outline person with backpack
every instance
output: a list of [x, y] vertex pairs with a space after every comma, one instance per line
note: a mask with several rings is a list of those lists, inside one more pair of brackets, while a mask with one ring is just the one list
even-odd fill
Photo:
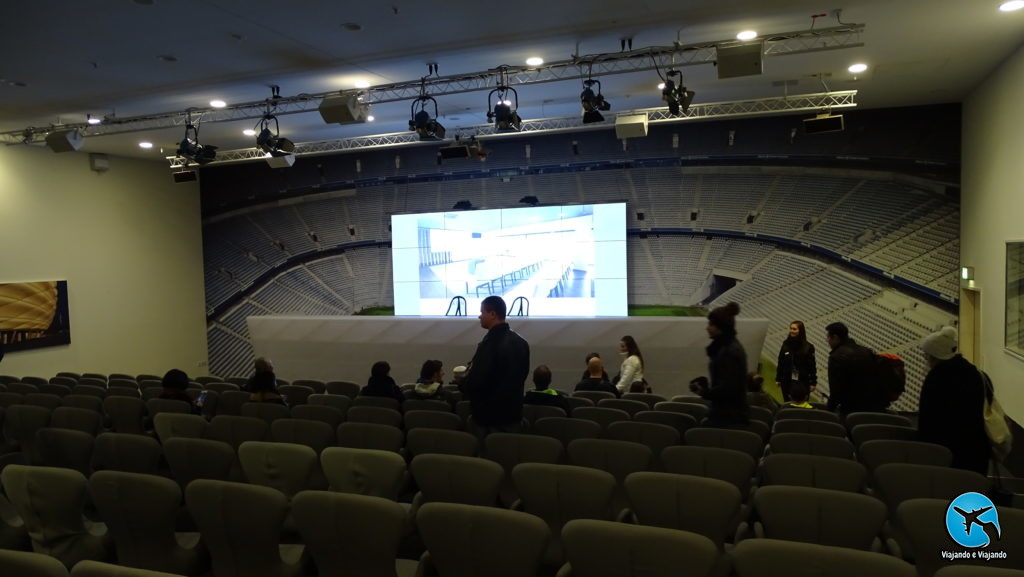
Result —
[[826, 327], [826, 340], [831, 350], [828, 359], [829, 396], [827, 405], [829, 410], [847, 414], [854, 412], [880, 412], [885, 410], [890, 402], [880, 382], [875, 354], [868, 348], [859, 344], [849, 336], [849, 329], [841, 322], [833, 322]]
[[952, 467], [974, 471], [983, 475], [987, 474], [991, 457], [991, 447], [984, 423], [985, 387], [981, 372], [958, 352], [958, 334], [955, 328], [947, 326], [924, 338], [920, 346], [926, 357], [930, 369], [924, 380], [920, 393], [918, 430], [920, 441], [939, 444], [949, 448], [953, 455]]

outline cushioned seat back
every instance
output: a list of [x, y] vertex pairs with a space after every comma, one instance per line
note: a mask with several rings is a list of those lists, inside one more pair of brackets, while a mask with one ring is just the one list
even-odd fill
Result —
[[73, 407], [85, 409], [98, 413], [102, 413], [104, 400], [93, 396], [85, 395], [68, 394], [61, 399], [63, 406]]
[[[853, 459], [856, 454], [852, 443], [844, 438], [833, 436], [803, 433], [779, 433], [773, 434], [770, 440], [770, 452], [775, 454], [792, 453], [823, 456], [847, 459]], [[779, 424], [797, 421], [794, 420], [779, 421]], [[834, 423], [819, 422], [820, 424], [835, 425]]]
[[846, 428], [837, 423], [826, 421], [807, 419], [784, 419], [775, 423], [772, 430], [773, 434], [786, 433], [801, 433], [832, 436], [846, 439], [847, 433]]
[[159, 413], [153, 419], [154, 429], [161, 442], [165, 444], [172, 437], [202, 438], [208, 425], [207, 421], [202, 417], [197, 415], [174, 413]]
[[895, 515], [898, 506], [906, 500], [918, 498], [930, 498], [951, 500], [966, 492], [986, 493], [992, 486], [988, 479], [976, 472], [937, 466], [897, 463], [879, 465], [873, 472], [877, 493], [887, 503], [891, 515]]
[[94, 437], [79, 430], [45, 427], [37, 430], [37, 448], [42, 464], [53, 467], [62, 467], [76, 470], [86, 476], [92, 473], [92, 457], [94, 449]]
[[620, 421], [627, 421], [631, 420], [631, 414], [621, 409], [597, 406], [595, 407], [581, 407], [575, 410], [573, 418], [589, 420], [600, 424], [602, 437], [606, 437], [608, 426], [612, 423]]
[[490, 577], [516, 577], [537, 575], [540, 563], [550, 538], [549, 529], [540, 519], [528, 514], [496, 508], [447, 503], [427, 503], [417, 513], [417, 525], [428, 550], [426, 564], [436, 568], [438, 574], [448, 577], [473, 577], [486, 575]]
[[760, 488], [754, 495], [753, 504], [759, 520], [758, 536], [770, 538], [865, 550], [880, 550], [879, 536], [887, 515], [886, 505], [875, 497], [849, 492], [807, 487], [773, 485]]
[[634, 512], [641, 525], [688, 531], [703, 535], [712, 541], [720, 550], [724, 548], [725, 538], [732, 533], [742, 500], [741, 492], [732, 484], [721, 480], [694, 476], [655, 472], [637, 472], [628, 476], [624, 485]]
[[817, 420], [836, 423], [840, 422], [838, 415], [829, 411], [796, 407], [784, 407], [775, 412], [775, 421], [790, 419], [813, 420]]
[[274, 442], [299, 444], [309, 447], [318, 455], [326, 448], [335, 445], [335, 429], [322, 421], [292, 418], [288, 419], [277, 419], [270, 426], [270, 437]]
[[444, 429], [456, 431], [462, 429], [462, 421], [458, 416], [451, 412], [445, 412], [430, 410], [412, 410], [404, 412], [404, 426], [406, 431], [411, 431], [418, 428]]
[[0, 565], [5, 575], [24, 577], [68, 577], [68, 571], [60, 561], [49, 555], [34, 552], [0, 549]]
[[846, 459], [798, 454], [771, 454], [764, 459], [761, 469], [762, 486], [775, 484], [792, 485], [855, 492], [863, 492], [866, 482], [866, 469], [858, 462]]
[[952, 454], [949, 449], [941, 445], [924, 442], [880, 439], [863, 443], [858, 452], [859, 460], [872, 472], [879, 466], [889, 463], [904, 463], [948, 467], [952, 461]]
[[496, 463], [481, 458], [429, 453], [416, 456], [410, 463], [409, 469], [419, 488], [422, 502], [449, 502], [473, 505], [492, 506], [497, 505], [499, 489], [504, 476], [504, 470]]
[[103, 407], [110, 421], [111, 430], [118, 433], [144, 434], [144, 419], [147, 410], [145, 403], [141, 399], [121, 396], [110, 396], [103, 400]]
[[650, 448], [639, 443], [606, 439], [578, 439], [570, 443], [567, 449], [568, 462], [573, 465], [593, 468], [611, 473], [616, 479], [621, 484], [631, 472], [650, 470], [653, 454]]
[[89, 478], [89, 490], [92, 500], [105, 522], [117, 548], [119, 563], [133, 567], [186, 575], [195, 575], [208, 565], [208, 557], [204, 547], [183, 548], [179, 543], [174, 532], [182, 495], [177, 483], [164, 477], [115, 471], [98, 471]]
[[278, 393], [284, 396], [288, 405], [293, 407], [302, 405], [308, 403], [308, 397], [316, 392], [314, 389], [306, 386], [296, 385], [285, 385], [278, 387]]
[[726, 448], [741, 451], [746, 453], [755, 459], [759, 459], [763, 453], [764, 441], [758, 434], [748, 431], [713, 428], [709, 427], [698, 427], [686, 431], [685, 440], [686, 445]]
[[545, 405], [523, 404], [523, 419], [531, 426], [539, 419], [543, 418], [558, 417], [567, 417], [566, 412], [560, 407]]
[[476, 436], [462, 431], [427, 428], [418, 428], [408, 431], [405, 449], [411, 457], [423, 454], [434, 453], [475, 457], [479, 451], [479, 441]]
[[343, 417], [351, 405], [352, 398], [342, 395], [320, 394], [312, 394], [307, 400], [307, 405], [322, 405], [332, 407], [337, 409], [342, 412]]
[[687, 446], [675, 446], [664, 449], [661, 456], [665, 472], [713, 478], [728, 482], [736, 486], [745, 498], [748, 493], [756, 467], [756, 461], [744, 452], [713, 447]]
[[557, 439], [562, 442], [563, 446], [568, 446], [573, 440], [585, 438], [599, 438], [601, 434], [601, 425], [591, 420], [573, 418], [552, 417], [538, 419], [533, 425], [532, 430], [534, 434], [541, 435]]
[[225, 415], [217, 415], [209, 424], [203, 433], [204, 438], [221, 441], [226, 443], [236, 450], [244, 441], [261, 441], [267, 438], [269, 431], [268, 423], [261, 419], [253, 417]]
[[[346, 422], [362, 422], [386, 425], [401, 428], [402, 424], [402, 416], [397, 408], [353, 404], [346, 413]], [[368, 397], [359, 397], [355, 400], [366, 398]]]
[[324, 450], [320, 457], [322, 469], [329, 483], [331, 491], [386, 498], [393, 501], [397, 499], [406, 478], [406, 462], [400, 455], [391, 451], [342, 447], [332, 447]]
[[49, 425], [51, 411], [43, 407], [27, 405], [12, 405], [5, 410], [4, 429], [5, 437], [8, 441], [17, 443], [25, 459], [28, 464], [38, 464], [42, 462], [37, 449], [36, 432], [40, 429]]
[[102, 429], [102, 415], [98, 412], [92, 410], [81, 408], [65, 406], [61, 406], [54, 409], [51, 415], [50, 426], [60, 428], [77, 430], [93, 436], [97, 435]]
[[781, 575], [805, 576], [818, 575], [833, 577], [919, 577], [914, 566], [891, 555], [861, 551], [852, 549], [770, 539], [749, 539], [738, 543], [732, 554], [735, 572], [740, 577], [775, 577]]
[[331, 406], [315, 404], [306, 404], [297, 406], [291, 408], [291, 418], [319, 421], [327, 424], [333, 432], [345, 420], [345, 413], [337, 408]]
[[236, 457], [235, 452], [231, 446], [221, 441], [180, 437], [172, 437], [163, 443], [163, 451], [173, 477], [181, 487], [185, 487], [195, 479], [231, 480]]
[[157, 440], [150, 437], [142, 435], [122, 433], [103, 433], [95, 438], [92, 467], [94, 471], [109, 470], [148, 474], [157, 474], [163, 453], [163, 449]]
[[268, 402], [251, 402], [243, 403], [240, 409], [240, 415], [244, 417], [255, 418], [263, 420], [269, 425], [276, 419], [291, 418], [291, 410], [286, 406], [281, 404]]
[[685, 438], [685, 434], [689, 429], [697, 426], [697, 421], [691, 415], [667, 411], [652, 410], [638, 412], [633, 417], [633, 421], [645, 423], [655, 423], [672, 427], [677, 431], [680, 441]]
[[399, 428], [388, 425], [372, 423], [343, 422], [336, 431], [338, 446], [382, 450], [397, 452], [401, 450], [403, 443], [403, 433]]
[[318, 454], [309, 447], [297, 444], [253, 441], [245, 441], [238, 447], [238, 457], [245, 476], [249, 483], [275, 488], [289, 498], [301, 491], [310, 488], [312, 479], [318, 464]]
[[622, 410], [629, 414], [630, 418], [637, 412], [649, 410], [650, 406], [646, 403], [638, 400], [632, 400], [624, 398], [618, 399], [603, 399], [597, 402], [596, 407], [610, 408]]
[[719, 562], [719, 552], [712, 541], [698, 534], [662, 528], [592, 520], [576, 520], [567, 524], [562, 534], [566, 560], [572, 568], [572, 574], [581, 577], [609, 577], [621, 575], [642, 575], [646, 577], [676, 577], [680, 575], [710, 576]]
[[303, 491], [294, 497], [291, 506], [292, 515], [320, 575], [352, 577], [395, 575], [396, 557], [400, 542], [407, 525], [405, 508], [390, 500], [372, 496], [320, 491]]

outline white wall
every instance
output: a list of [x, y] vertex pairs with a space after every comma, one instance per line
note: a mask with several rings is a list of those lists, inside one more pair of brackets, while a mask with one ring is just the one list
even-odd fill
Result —
[[969, 96], [964, 105], [961, 241], [961, 264], [975, 267], [975, 284], [981, 291], [981, 366], [992, 378], [1004, 409], [1018, 423], [1024, 422], [1024, 361], [1004, 351], [1005, 241], [1024, 240], [1024, 148], [1024, 115], [1020, 107], [1020, 96], [1024, 91], [1024, 48], [1020, 48]]
[[8, 353], [0, 365], [0, 374], [49, 377], [62, 370], [85, 372], [160, 372], [176, 366], [191, 374], [206, 374], [207, 354], [199, 193], [196, 183], [174, 184], [165, 163], [110, 157], [108, 173], [92, 172], [86, 153], [53, 153], [45, 148], [0, 146], [0, 282], [68, 280], [71, 345]]

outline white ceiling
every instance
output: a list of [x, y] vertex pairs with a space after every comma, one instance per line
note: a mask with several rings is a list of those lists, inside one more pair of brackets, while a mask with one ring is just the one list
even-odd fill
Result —
[[[619, 52], [621, 37], [633, 37], [633, 48], [729, 40], [741, 29], [753, 29], [764, 35], [808, 29], [814, 14], [829, 14], [815, 21], [816, 29], [837, 25], [833, 10], [841, 9], [841, 22], [866, 24], [862, 47], [765, 58], [764, 75], [720, 80], [711, 64], [682, 68], [686, 85], [697, 93], [695, 103], [782, 96], [778, 81], [798, 80], [789, 93], [823, 92], [817, 75], [825, 74], [830, 90], [858, 90], [859, 107], [876, 108], [960, 101], [1024, 40], [1024, 11], [1000, 13], [997, 0], [853, 0], [841, 5], [801, 0], [644, 0], [595, 2], [523, 0], [501, 3], [431, 0], [353, 3], [322, 0], [108, 0], [101, 2], [35, 1], [5, 3], [5, 27], [0, 42], [6, 57], [0, 69], [0, 132], [84, 121], [86, 113], [124, 117], [205, 107], [215, 97], [234, 103], [258, 101], [270, 96], [270, 85], [280, 85], [282, 97], [354, 88], [356, 79], [378, 84], [414, 80], [427, 74], [427, 62], [437, 62], [441, 75], [486, 71], [502, 64], [521, 66], [529, 55], [556, 61], [587, 54]], [[316, 111], [280, 117], [282, 135], [300, 143], [407, 130], [409, 102], [374, 105], [375, 123], [350, 126], [326, 125]], [[157, 159], [172, 153], [184, 131], [177, 128], [88, 138], [83, 150]], [[526, 118], [579, 115], [579, 80], [518, 87], [521, 117]], [[615, 111], [661, 106], [655, 72], [603, 76], [603, 92]], [[438, 96], [442, 123], [451, 128], [486, 123], [487, 92]], [[201, 142], [229, 149], [249, 148], [254, 140], [241, 134], [255, 120], [201, 124]], [[845, 69], [853, 62], [867, 62], [870, 70], [856, 78]], [[136, 142], [146, 139], [158, 145], [150, 152], [138, 148]], [[362, 30], [346, 31], [344, 23], [357, 23]], [[161, 55], [174, 56], [176, 62], [163, 62]]]

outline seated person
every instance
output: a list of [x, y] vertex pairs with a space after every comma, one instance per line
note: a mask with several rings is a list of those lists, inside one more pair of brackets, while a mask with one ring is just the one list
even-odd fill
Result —
[[405, 400], [405, 396], [392, 377], [389, 376], [391, 366], [385, 361], [379, 361], [374, 363], [371, 369], [371, 375], [366, 385], [360, 391], [359, 395], [392, 398], [396, 400], [400, 404]]
[[466, 377], [468, 373], [468, 368], [462, 364], [453, 368], [452, 381], [448, 384], [455, 385], [460, 393], [465, 394], [463, 388]]
[[587, 377], [582, 380], [575, 386], [574, 391], [600, 391], [613, 393], [617, 398], [621, 396], [621, 392], [607, 380], [607, 375], [604, 370], [602, 361], [599, 356], [594, 356], [588, 360], [588, 366]]
[[552, 377], [551, 370], [545, 365], [540, 365], [533, 371], [533, 381], [535, 388], [525, 393], [524, 398], [524, 404], [555, 406], [562, 409], [568, 417], [570, 410], [569, 404], [563, 393], [554, 389], [550, 388]]
[[182, 401], [188, 403], [193, 414], [200, 414], [200, 409], [195, 403], [194, 399], [186, 392], [189, 382], [189, 378], [185, 372], [178, 369], [171, 369], [163, 376], [162, 383], [162, 390], [158, 398]]
[[250, 393], [249, 402], [264, 402], [285, 405], [287, 405], [286, 399], [278, 393], [276, 375], [272, 372], [262, 371], [254, 374], [247, 386]]
[[790, 392], [790, 401], [784, 404], [787, 407], [795, 407], [812, 409], [816, 408], [808, 402], [809, 396], [809, 387], [805, 384], [797, 382], [791, 383]]
[[[600, 359], [600, 354], [596, 352], [592, 352], [587, 354], [585, 358], [585, 363], [588, 368], [584, 370], [580, 380], [588, 379], [590, 376], [589, 371], [589, 367], [591, 359], [596, 358]], [[610, 382], [608, 374], [604, 370], [602, 364], [601, 378], [606, 382]]]
[[779, 408], [779, 403], [769, 394], [763, 390], [763, 377], [755, 373], [752, 373], [748, 375], [748, 389], [747, 396], [748, 404], [752, 406], [760, 406], [774, 411]]
[[426, 360], [421, 368], [420, 376], [417, 380], [414, 388], [404, 392], [405, 398], [410, 399], [439, 400], [449, 402], [451, 401], [443, 388], [443, 380], [444, 374], [442, 361], [438, 360]]
[[241, 387], [242, 390], [252, 392], [252, 381], [259, 375], [263, 373], [269, 373], [273, 374], [275, 369], [273, 363], [269, 358], [260, 357], [255, 359], [254, 364], [254, 372], [245, 385]]

